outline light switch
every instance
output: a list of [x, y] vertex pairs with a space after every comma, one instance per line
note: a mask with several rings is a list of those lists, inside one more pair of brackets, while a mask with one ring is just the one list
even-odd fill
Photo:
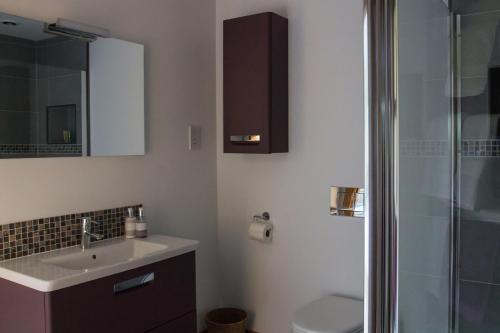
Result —
[[195, 150], [197, 150], [201, 148], [201, 127], [192, 125], [188, 125], [188, 136], [189, 138], [188, 143], [188, 147], [190, 151]]

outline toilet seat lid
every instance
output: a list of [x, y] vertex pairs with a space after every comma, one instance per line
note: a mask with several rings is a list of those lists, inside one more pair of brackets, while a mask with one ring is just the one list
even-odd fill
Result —
[[363, 301], [337, 296], [329, 296], [305, 305], [304, 307], [297, 311], [293, 325], [294, 332], [309, 333], [353, 333], [362, 331], [363, 327]]

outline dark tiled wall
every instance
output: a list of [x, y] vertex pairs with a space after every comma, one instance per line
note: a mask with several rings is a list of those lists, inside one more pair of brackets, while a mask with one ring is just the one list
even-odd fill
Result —
[[51, 106], [72, 105], [76, 105], [76, 133], [71, 133], [78, 144], [82, 144], [82, 90], [81, 83], [82, 85], [81, 71], [87, 71], [87, 43], [79, 40], [58, 37], [38, 42], [36, 46], [37, 62], [37, 79], [38, 87], [36, 91], [37, 101], [36, 107], [34, 111], [37, 116], [38, 131], [35, 137], [32, 137], [32, 142], [45, 143], [47, 139], [47, 107]]
[[[461, 133], [463, 139], [461, 167], [461, 183], [462, 211], [459, 231], [460, 235], [459, 249], [460, 253], [459, 314], [458, 333], [500, 333], [500, 179], [498, 171], [500, 164], [500, 124], [498, 120], [498, 96], [499, 92], [498, 71], [496, 67], [500, 66], [500, 21], [493, 11], [500, 9], [498, 0], [482, 0], [478, 1], [456, 0], [451, 5], [462, 14], [478, 13], [474, 16], [463, 15], [461, 22], [462, 37], [461, 50], [464, 55], [461, 66], [467, 74], [461, 78], [463, 86], [474, 88], [464, 90], [465, 94], [461, 99], [462, 124]], [[484, 35], [478, 39], [479, 34]]]
[[[82, 41], [60, 37], [56, 37], [36, 42], [0, 34], [0, 144], [45, 144], [47, 140], [47, 106], [54, 106], [76, 104], [76, 131], [71, 135], [76, 139], [75, 143], [82, 145], [82, 86], [81, 71], [87, 71], [87, 44]], [[50, 152], [49, 154], [65, 156], [65, 153]], [[4, 154], [3, 158], [13, 157]], [[36, 152], [30, 155], [38, 156]]]
[[495, 221], [475, 220], [461, 220], [460, 225], [460, 294], [459, 315], [460, 320], [459, 333], [499, 333], [500, 331], [500, 223]]
[[35, 65], [35, 52], [34, 43], [28, 40], [2, 35], [0, 35], [0, 143], [30, 143], [31, 121], [31, 113], [34, 103], [34, 97], [32, 93], [34, 84], [34, 79], [36, 74]]
[[124, 218], [127, 214], [127, 207], [133, 207], [136, 213], [141, 205], [137, 205], [97, 211], [80, 213], [33, 220], [8, 224], [0, 226], [0, 261], [6, 260], [73, 246], [80, 244], [81, 236], [81, 217], [90, 217], [100, 224], [93, 227], [93, 232], [104, 235], [104, 239], [120, 237], [124, 235]]
[[460, 312], [459, 333], [498, 333], [500, 330], [500, 286], [484, 283], [465, 281], [460, 281]]

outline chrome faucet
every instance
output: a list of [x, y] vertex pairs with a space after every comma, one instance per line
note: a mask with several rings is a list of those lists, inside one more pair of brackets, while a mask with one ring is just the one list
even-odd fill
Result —
[[93, 221], [89, 218], [87, 217], [83, 217], [82, 219], [81, 240], [81, 249], [84, 250], [90, 248], [90, 242], [92, 237], [93, 237], [98, 240], [102, 240], [104, 236], [100, 234], [96, 234], [91, 232], [91, 225], [94, 224], [98, 224], [97, 222]]

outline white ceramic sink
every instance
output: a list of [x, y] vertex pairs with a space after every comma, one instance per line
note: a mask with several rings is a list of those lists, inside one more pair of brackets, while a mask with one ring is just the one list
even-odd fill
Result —
[[83, 251], [78, 246], [0, 262], [0, 278], [8, 280], [40, 291], [47, 292], [57, 290], [151, 264], [196, 250], [198, 246], [198, 241], [160, 235], [152, 235], [145, 239], [115, 239], [93, 243], [91, 248]]
[[149, 242], [141, 240], [132, 239], [104, 246], [100, 246], [76, 253], [72, 254], [56, 256], [55, 258], [41, 259], [42, 263], [58, 266], [62, 268], [73, 270], [86, 270], [96, 268], [103, 266], [107, 266], [138, 259], [160, 251], [164, 251], [168, 249], [168, 245]]

